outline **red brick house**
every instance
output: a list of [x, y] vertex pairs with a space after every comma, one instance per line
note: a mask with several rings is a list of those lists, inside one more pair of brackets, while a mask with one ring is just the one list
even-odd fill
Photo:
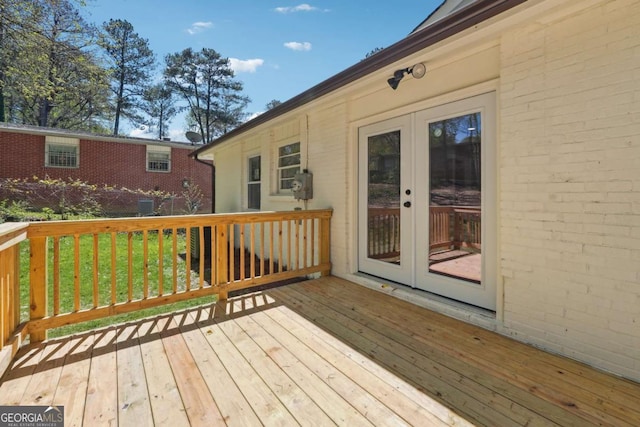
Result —
[[[188, 185], [195, 184], [200, 188], [204, 196], [201, 212], [211, 212], [212, 166], [188, 156], [194, 147], [190, 144], [120, 136], [116, 137], [46, 128], [0, 123], [0, 178], [19, 178], [46, 177], [63, 179], [74, 178], [91, 184], [104, 185], [118, 188], [141, 189], [146, 191], [157, 190], [177, 195], [173, 202], [163, 204], [162, 214], [183, 213], [184, 201], [180, 196]], [[140, 208], [136, 199], [117, 206], [102, 206], [107, 212], [136, 213]]]

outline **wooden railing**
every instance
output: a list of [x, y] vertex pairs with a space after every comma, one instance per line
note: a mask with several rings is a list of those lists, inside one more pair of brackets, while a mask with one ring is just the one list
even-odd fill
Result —
[[[429, 229], [430, 251], [467, 248], [480, 249], [481, 241], [481, 211], [479, 207], [437, 206], [430, 206], [429, 211]], [[370, 208], [368, 214], [368, 256], [372, 258], [383, 258], [397, 256], [400, 250], [400, 208]]]
[[373, 258], [386, 258], [396, 256], [400, 254], [400, 208], [369, 208], [368, 213], [368, 257]]
[[[48, 329], [214, 294], [220, 299], [227, 299], [228, 292], [316, 273], [329, 274], [331, 269], [329, 248], [331, 210], [275, 212], [67, 221], [32, 223], [24, 226], [30, 247], [30, 313], [26, 328], [32, 341], [44, 340]], [[11, 273], [11, 286], [15, 286], [15, 249], [1, 266], [2, 274]], [[6, 304], [3, 292], [3, 311], [13, 316], [18, 305], [15, 293]], [[3, 321], [3, 330], [13, 331], [17, 325]]]
[[26, 328], [20, 326], [20, 284], [19, 280], [20, 270], [20, 242], [26, 240], [28, 223], [9, 223], [0, 225], [0, 376], [5, 371], [26, 335]]
[[481, 243], [481, 209], [477, 207], [437, 206], [430, 206], [430, 221], [429, 225], [430, 235], [430, 251], [441, 249], [459, 249], [463, 248], [474, 249], [480, 249]]
[[481, 208], [463, 207], [453, 209], [454, 227], [454, 233], [453, 248], [458, 249], [465, 248], [475, 250], [481, 250]]

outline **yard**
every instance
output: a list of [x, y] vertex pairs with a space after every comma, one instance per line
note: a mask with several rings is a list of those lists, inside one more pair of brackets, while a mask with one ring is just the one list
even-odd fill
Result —
[[[75, 251], [76, 239], [72, 236], [63, 236], [56, 243], [53, 238], [48, 241], [49, 260], [48, 265], [48, 310], [53, 313], [55, 301], [59, 301], [59, 312], [73, 311], [76, 299], [74, 283], [77, 272], [79, 280], [79, 303], [81, 309], [90, 309], [94, 304], [93, 283], [94, 276], [93, 259], [106, 260], [111, 258], [111, 237], [105, 233], [97, 236], [97, 243], [92, 235], [80, 235], [77, 242], [80, 256], [76, 265]], [[115, 253], [117, 258], [120, 254], [127, 254], [130, 247], [132, 256], [131, 261], [100, 265], [98, 276], [98, 305], [110, 304], [113, 289], [111, 285], [112, 274], [116, 277], [115, 296], [116, 301], [142, 298], [144, 293], [144, 242], [143, 233], [139, 233], [118, 233], [115, 237]], [[161, 272], [164, 284], [172, 282], [174, 273], [174, 260], [177, 277], [178, 290], [183, 291], [186, 284], [186, 263], [184, 258], [186, 239], [184, 231], [176, 233], [178, 252], [184, 256], [173, 259], [171, 248], [173, 237], [172, 232], [162, 234], [155, 232], [147, 235], [148, 259], [155, 260], [155, 265], [149, 266], [147, 277], [153, 293], [158, 291], [159, 276]], [[122, 314], [109, 318], [94, 320], [53, 329], [48, 332], [51, 338], [158, 314], [193, 306], [212, 301], [212, 297], [205, 297], [163, 306]], [[22, 262], [20, 271], [21, 293], [21, 319], [29, 319], [29, 262]], [[59, 246], [58, 274], [60, 285], [59, 297], [54, 296], [54, 244]], [[20, 245], [21, 260], [29, 261], [29, 241], [24, 241]], [[163, 240], [162, 248], [162, 273], [158, 266], [160, 240]], [[198, 278], [197, 273], [193, 271], [191, 280], [197, 282]], [[134, 285], [129, 289], [129, 279]]]

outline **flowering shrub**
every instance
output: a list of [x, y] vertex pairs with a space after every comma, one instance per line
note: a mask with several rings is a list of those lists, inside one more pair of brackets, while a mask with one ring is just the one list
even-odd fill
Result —
[[51, 218], [53, 214], [59, 215], [61, 219], [66, 219], [71, 215], [76, 215], [84, 217], [102, 216], [105, 212], [135, 212], [137, 208], [137, 201], [142, 198], [154, 200], [155, 211], [159, 212], [165, 202], [172, 199], [174, 195], [170, 193], [159, 191], [149, 191], [138, 189], [118, 188], [106, 185], [101, 186], [70, 178], [66, 180], [46, 177], [41, 179], [35, 176], [29, 179], [16, 179], [12, 178], [0, 179], [0, 199], [3, 203], [0, 207], [0, 219], [8, 217], [16, 217], [18, 211], [42, 212], [47, 218]]

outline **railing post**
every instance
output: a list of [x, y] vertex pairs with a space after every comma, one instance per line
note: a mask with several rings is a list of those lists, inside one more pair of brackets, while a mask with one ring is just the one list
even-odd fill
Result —
[[[0, 251], [0, 351], [9, 339], [19, 323], [20, 319], [19, 264], [19, 257], [20, 253], [18, 244]], [[2, 371], [0, 368], [0, 376]]]
[[228, 282], [228, 274], [229, 246], [227, 232], [228, 225], [224, 224], [218, 224], [216, 227], [216, 272], [215, 281], [213, 276], [214, 272], [212, 272], [212, 281], [216, 282], [220, 290], [218, 294], [218, 300], [226, 300], [228, 297], [228, 292], [226, 289], [226, 285]]
[[[47, 237], [32, 237], [30, 240], [30, 320], [34, 320], [44, 318], [47, 314], [48, 301], [47, 282]], [[45, 340], [47, 336], [47, 330], [40, 331], [30, 331], [30, 338], [31, 342], [37, 342]]]
[[[331, 217], [330, 217], [320, 219], [320, 260], [320, 264], [330, 264], [330, 225]], [[322, 271], [320, 276], [326, 276], [330, 275], [330, 268]]]

